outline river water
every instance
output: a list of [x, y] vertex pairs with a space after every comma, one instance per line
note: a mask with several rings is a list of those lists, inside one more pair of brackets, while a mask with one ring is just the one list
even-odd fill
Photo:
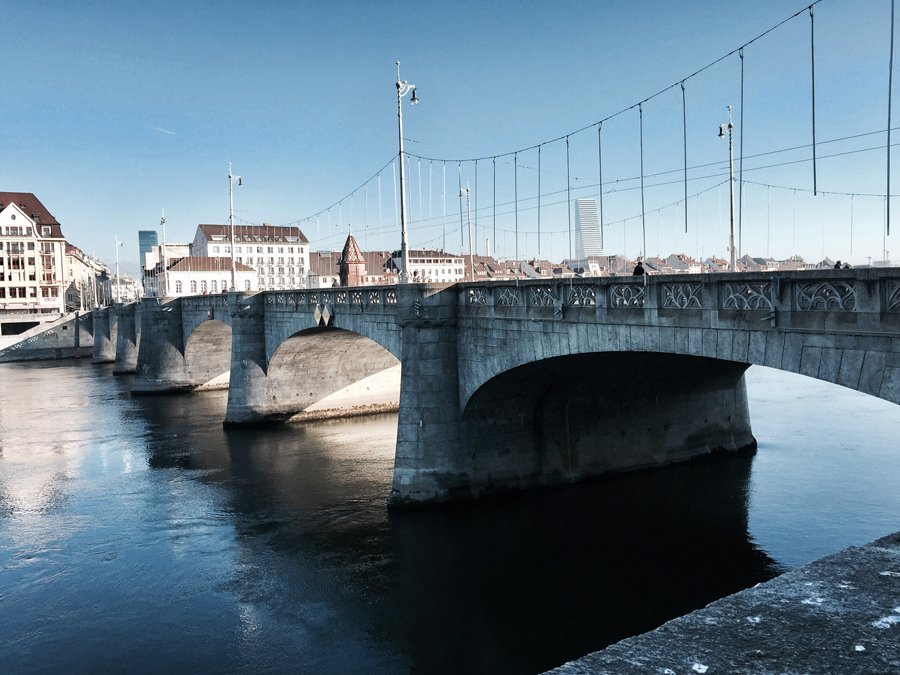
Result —
[[129, 397], [130, 377], [112, 377], [111, 368], [80, 361], [0, 365], [0, 670], [4, 673], [451, 673], [533, 674], [561, 664], [829, 553], [900, 530], [900, 406], [803, 377], [755, 367], [747, 375], [753, 425], [760, 452], [753, 458], [697, 463], [617, 476], [476, 504], [423, 512], [387, 511], [397, 421], [395, 414], [249, 431], [222, 430], [227, 391], [149, 398]]

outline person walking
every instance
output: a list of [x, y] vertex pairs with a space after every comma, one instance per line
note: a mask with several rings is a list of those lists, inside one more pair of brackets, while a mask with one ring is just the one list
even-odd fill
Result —
[[641, 261], [638, 261], [635, 266], [633, 272], [633, 276], [641, 276], [647, 274], [643, 266]]

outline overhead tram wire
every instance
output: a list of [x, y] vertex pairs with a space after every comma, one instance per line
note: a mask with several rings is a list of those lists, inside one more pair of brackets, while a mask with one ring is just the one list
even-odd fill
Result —
[[440, 161], [472, 162], [478, 160], [496, 159], [535, 149], [539, 146], [557, 142], [597, 126], [603, 122], [610, 120], [654, 99], [714, 66], [764, 37], [788, 22], [808, 11], [824, 0], [815, 0], [812, 4], [796, 12], [745, 43], [702, 67], [685, 77], [647, 97], [608, 116], [555, 138], [515, 150], [497, 154], [466, 158], [432, 158], [424, 156], [413, 155], [422, 159], [433, 159]]
[[[762, 170], [811, 161], [810, 158], [802, 159], [750, 168], [747, 168], [748, 172]], [[873, 147], [822, 156], [818, 158], [823, 159], [838, 157], [881, 149], [885, 146], [875, 146]], [[682, 183], [683, 178], [679, 177], [675, 180], [649, 184], [645, 184], [645, 189], [652, 189]], [[728, 175], [727, 170], [720, 173], [713, 173], [688, 179], [693, 182], [704, 180], [720, 178]], [[613, 188], [605, 191], [607, 194], [640, 190], [640, 185], [635, 187]], [[563, 189], [543, 194], [543, 196], [564, 195], [568, 190]], [[587, 184], [574, 189], [584, 190], [596, 188], [598, 184]], [[858, 196], [867, 196], [884, 198], [884, 194], [854, 193]], [[514, 201], [508, 201], [495, 205], [500, 207], [513, 207]], [[792, 190], [796, 188], [771, 184], [771, 187]], [[565, 204], [565, 199], [547, 204], [551, 206]], [[498, 215], [513, 215], [512, 208], [508, 211], [501, 211]], [[758, 184], [764, 186], [769, 184], [745, 180], [746, 184]], [[803, 192], [812, 192], [812, 189], [798, 188]], [[513, 230], [502, 230], [498, 231], [512, 234]], [[830, 194], [841, 194], [848, 195], [852, 193], [843, 193], [833, 192]], [[522, 208], [521, 210], [530, 210], [537, 207]], [[684, 203], [681, 199], [672, 205]], [[627, 180], [638, 180], [638, 176], [633, 179], [624, 179], [620, 182]], [[678, 169], [679, 174], [682, 169]], [[818, 192], [824, 194], [822, 190]]]

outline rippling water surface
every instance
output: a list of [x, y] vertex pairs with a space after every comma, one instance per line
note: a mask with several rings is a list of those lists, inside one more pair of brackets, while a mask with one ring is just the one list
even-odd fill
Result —
[[417, 512], [387, 511], [396, 429], [396, 415], [248, 431], [224, 431], [222, 425], [227, 391], [147, 399], [128, 396], [131, 379], [83, 361], [0, 365], [0, 671], [14, 673], [181, 672], [204, 673], [537, 673], [627, 637], [816, 558], [900, 529], [900, 406], [795, 375], [754, 368], [747, 375], [758, 455], [751, 459], [698, 463], [626, 475], [456, 508]]

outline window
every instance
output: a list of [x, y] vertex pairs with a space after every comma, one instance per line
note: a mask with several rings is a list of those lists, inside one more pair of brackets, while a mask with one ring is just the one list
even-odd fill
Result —
[[260, 267], [258, 270], [258, 274], [259, 276], [263, 276], [265, 273], [264, 268]]
[[178, 279], [175, 283], [175, 291], [178, 295], [182, 293], [182, 281]]
[[236, 262], [238, 263], [242, 263], [242, 257], [236, 257]]
[[242, 251], [242, 247], [240, 246], [236, 246], [235, 248], [235, 252], [237, 253], [241, 253]]
[[284, 273], [284, 267], [278, 267], [278, 273], [279, 275], [283, 275]]
[[278, 259], [278, 263], [279, 265], [283, 265], [284, 263], [284, 259], [283, 257], [279, 257]]
[[225, 246], [224, 249], [225, 253], [230, 253], [231, 251], [231, 247], [229, 246]]
[[220, 251], [220, 247], [218, 246], [214, 246], [212, 247], [213, 253], [219, 253]]
[[192, 294], [196, 294], [197, 292], [197, 284], [196, 280], [191, 280], [190, 283], [190, 290]]
[[294, 263], [294, 259], [293, 257], [289, 257], [288, 259], [288, 263], [289, 265], [293, 265]]
[[284, 277], [279, 277], [278, 280], [278, 285], [283, 287], [285, 282]]
[[54, 254], [54, 243], [41, 243], [41, 254]]
[[288, 247], [288, 253], [293, 254], [294, 252], [294, 247]]
[[268, 271], [270, 276], [274, 275], [274, 268], [270, 267]]
[[59, 288], [57, 287], [53, 287], [49, 290], [51, 290], [51, 296], [54, 297], [58, 297], [59, 295]]
[[263, 265], [264, 261], [265, 260], [261, 257], [257, 257], [257, 265]]
[[216, 280], [212, 280], [210, 283], [210, 290], [213, 294], [217, 292], [217, 284]]
[[263, 253], [263, 247], [261, 246], [257, 246], [256, 249], [257, 249], [256, 252], [259, 253]]
[[228, 289], [228, 285], [226, 281], [222, 279], [221, 284], [221, 288], [222, 292], [226, 292]]
[[271, 254], [274, 253], [273, 247], [269, 246], [268, 248], [267, 246], [267, 253]]
[[278, 253], [285, 253], [283, 245], [282, 247], [278, 247]]
[[202, 295], [203, 294], [207, 293], [208, 289], [206, 280], [201, 280], [200, 286], [201, 290]]
[[32, 240], [32, 242], [28, 242], [27, 248], [31, 251], [35, 250], [35, 244]]
[[268, 263], [269, 265], [273, 265], [274, 263], [274, 257], [269, 257], [268, 259]]
[[251, 282], [249, 279], [244, 281], [244, 287], [245, 291], [250, 291], [251, 289]]

